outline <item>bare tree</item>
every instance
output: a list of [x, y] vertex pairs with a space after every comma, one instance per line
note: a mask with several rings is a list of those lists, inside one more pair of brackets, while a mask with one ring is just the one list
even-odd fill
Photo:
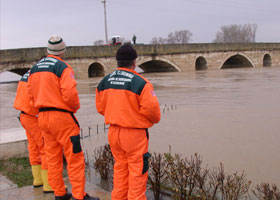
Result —
[[160, 37], [159, 38], [153, 37], [151, 43], [152, 44], [167, 44], [167, 39]]
[[153, 37], [151, 42], [149, 43], [154, 44], [159, 44], [158, 39], [155, 37]]
[[94, 41], [94, 45], [104, 45], [104, 41], [102, 40], [96, 40], [98, 41]]
[[151, 44], [182, 44], [189, 43], [191, 41], [192, 33], [190, 31], [186, 30], [179, 30], [181, 31], [177, 31], [169, 33], [167, 38], [161, 38], [163, 37], [155, 38], [157, 37], [152, 38]]
[[186, 30], [182, 30], [180, 31], [176, 31], [173, 33], [169, 33], [167, 40], [167, 43], [172, 44], [182, 44], [189, 43], [190, 39], [191, 41], [192, 33], [190, 31]]
[[216, 33], [216, 37], [213, 41], [213, 42], [218, 43], [254, 43], [255, 41], [257, 26], [256, 24], [249, 24], [241, 25], [231, 24], [233, 25], [222, 26], [220, 31]]

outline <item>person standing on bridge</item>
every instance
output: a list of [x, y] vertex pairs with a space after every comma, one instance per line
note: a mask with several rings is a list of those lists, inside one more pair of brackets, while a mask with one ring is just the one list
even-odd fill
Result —
[[28, 96], [28, 92], [27, 84], [30, 70], [24, 74], [18, 84], [16, 96], [14, 102], [14, 108], [21, 111], [19, 118], [20, 122], [25, 130], [28, 142], [29, 160], [31, 167], [33, 178], [33, 187], [39, 187], [43, 186], [43, 192], [45, 193], [54, 192], [48, 182], [47, 173], [48, 166], [47, 165], [47, 161], [44, 150], [44, 145], [42, 133], [38, 125], [38, 109], [37, 109], [30, 105], [30, 102]]
[[148, 142], [149, 138], [148, 129], [154, 124], [159, 122], [161, 117], [159, 104], [152, 85], [148, 80], [135, 71], [137, 54], [134, 48], [129, 44], [125, 44], [118, 49], [116, 56], [118, 66], [117, 70], [108, 75], [101, 81], [96, 89], [96, 107], [98, 112], [104, 116], [106, 124], [110, 124], [108, 135], [108, 139], [113, 156], [115, 161], [114, 166], [113, 190], [111, 196], [112, 200], [137, 199], [145, 200], [146, 185], [148, 176], [148, 159], [151, 155], [148, 151]]
[[[68, 200], [72, 198], [74, 200], [99, 200], [99, 198], [91, 197], [85, 192], [85, 166], [84, 155], [81, 147], [79, 134], [80, 130], [79, 124], [74, 114], [80, 107], [78, 92], [76, 88], [76, 81], [74, 77], [74, 73], [70, 65], [65, 62], [62, 58], [66, 49], [65, 43], [60, 36], [54, 35], [49, 38], [47, 48], [48, 56], [40, 61], [32, 67], [28, 82], [29, 88], [29, 94], [31, 101], [35, 108], [39, 109], [39, 117], [38, 115], [39, 127], [43, 130], [43, 134], [45, 145], [45, 151], [48, 162], [48, 179], [51, 186], [53, 188], [56, 200]], [[67, 162], [67, 169], [70, 182], [72, 185], [72, 194], [66, 192], [62, 175], [63, 169], [63, 152]]]
[[134, 33], [132, 38], [133, 42], [134, 46], [136, 43], [136, 39], [137, 39], [135, 34]]

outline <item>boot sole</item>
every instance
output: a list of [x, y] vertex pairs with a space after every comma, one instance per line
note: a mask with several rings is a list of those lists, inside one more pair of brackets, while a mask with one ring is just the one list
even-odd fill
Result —
[[42, 191], [45, 193], [54, 193], [54, 191]]
[[38, 188], [44, 186], [42, 185], [33, 185], [34, 188]]

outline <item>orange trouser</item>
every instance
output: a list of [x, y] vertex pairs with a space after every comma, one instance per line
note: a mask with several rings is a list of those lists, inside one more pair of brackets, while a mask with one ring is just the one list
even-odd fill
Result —
[[85, 195], [85, 168], [84, 157], [83, 153], [81, 149], [79, 133], [80, 129], [77, 123], [74, 121], [75, 117], [69, 113], [65, 112], [57, 111], [46, 111], [42, 112], [39, 112], [39, 126], [43, 131], [45, 143], [45, 152], [47, 157], [48, 163], [48, 179], [49, 183], [53, 189], [56, 196], [62, 196], [66, 193], [63, 178], [63, 152], [67, 161], [67, 169], [70, 182], [72, 186], [72, 195], [77, 199], [82, 199]]
[[111, 149], [113, 155], [115, 160], [114, 169], [114, 176], [112, 196], [112, 200], [146, 200], [145, 194], [148, 175], [147, 171], [146, 166], [144, 167], [144, 158], [148, 151], [148, 133], [146, 129], [136, 129], [120, 127], [120, 126], [111, 125], [109, 129], [108, 138]]
[[25, 129], [28, 142], [29, 158], [31, 166], [32, 165], [41, 165], [42, 170], [43, 169], [47, 169], [48, 168], [46, 158], [44, 151], [44, 142], [41, 129], [39, 128], [38, 123], [38, 119], [37, 117], [26, 114], [21, 113], [20, 116], [20, 121], [24, 129]]

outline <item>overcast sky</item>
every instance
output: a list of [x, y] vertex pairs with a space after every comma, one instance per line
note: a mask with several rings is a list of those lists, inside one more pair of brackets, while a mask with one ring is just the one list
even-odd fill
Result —
[[[119, 35], [130, 41], [134, 33], [137, 37], [137, 42], [146, 44], [150, 43], [153, 37], [161, 37], [166, 38], [170, 32], [182, 30], [189, 30], [193, 35], [191, 43], [207, 43], [212, 42], [221, 26], [233, 24], [242, 24], [254, 23], [258, 25], [256, 37], [256, 42], [280, 42], [280, 0], [137, 0], [106, 0], [108, 36]], [[57, 34], [62, 36], [68, 46], [88, 45], [92, 45], [94, 41], [101, 40], [105, 40], [104, 9], [103, 3], [99, 0], [0, 0], [0, 20], [1, 32], [0, 36], [1, 40], [0, 47], [2, 49], [36, 47], [45, 47], [48, 39], [53, 34]]]

